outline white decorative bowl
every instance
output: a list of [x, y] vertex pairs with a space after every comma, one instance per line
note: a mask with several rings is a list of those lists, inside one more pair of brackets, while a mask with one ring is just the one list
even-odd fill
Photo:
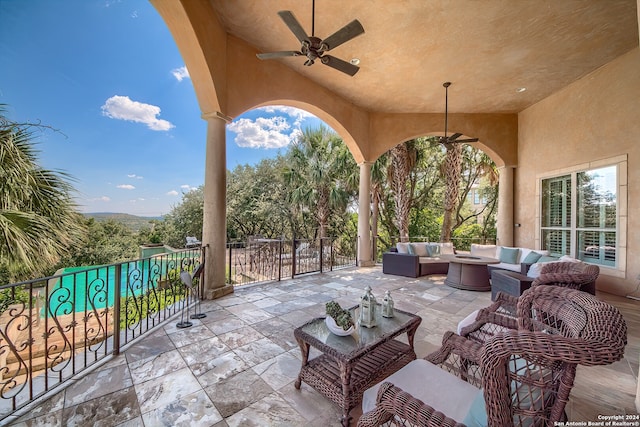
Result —
[[354, 328], [352, 325], [348, 330], [344, 330], [341, 326], [337, 325], [335, 321], [332, 317], [328, 316], [325, 319], [325, 323], [330, 332], [336, 335], [341, 336], [346, 336], [350, 335], [354, 332]]

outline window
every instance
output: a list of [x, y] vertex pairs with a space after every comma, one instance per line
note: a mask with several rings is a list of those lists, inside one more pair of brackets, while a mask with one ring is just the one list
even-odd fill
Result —
[[540, 220], [541, 238], [541, 246], [555, 256], [568, 255], [583, 261], [604, 266], [617, 267], [618, 254], [618, 224], [619, 220], [618, 203], [618, 166], [614, 165], [587, 170], [577, 171], [564, 175], [541, 180], [541, 216]]

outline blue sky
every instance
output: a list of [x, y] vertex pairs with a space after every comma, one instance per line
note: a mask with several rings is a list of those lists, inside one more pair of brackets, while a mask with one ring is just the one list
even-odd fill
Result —
[[[0, 0], [0, 103], [7, 104], [9, 118], [18, 122], [40, 122], [60, 132], [46, 131], [38, 138], [41, 165], [49, 169], [64, 170], [75, 178], [74, 186], [78, 191], [77, 201], [82, 212], [122, 212], [146, 216], [155, 216], [167, 213], [179, 202], [183, 193], [204, 183], [204, 166], [206, 122], [200, 118], [200, 111], [188, 72], [173, 39], [161, 17], [147, 0]], [[319, 120], [306, 112], [288, 107], [270, 107], [245, 113], [227, 127], [227, 168], [232, 169], [240, 164], [255, 164], [263, 158], [274, 156], [288, 145], [301, 128], [318, 125]]]

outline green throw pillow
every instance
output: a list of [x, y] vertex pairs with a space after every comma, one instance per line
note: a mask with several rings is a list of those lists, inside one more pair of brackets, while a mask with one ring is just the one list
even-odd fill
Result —
[[500, 262], [505, 263], [512, 264], [516, 264], [520, 250], [519, 248], [510, 248], [502, 247], [500, 253]]
[[469, 410], [462, 423], [469, 427], [485, 427], [488, 425], [488, 421], [484, 397], [484, 389], [480, 389], [473, 401]]
[[532, 264], [538, 262], [539, 260], [542, 256], [542, 254], [532, 251], [524, 258], [523, 263]]
[[558, 257], [548, 256], [541, 256], [538, 260], [537, 262], [540, 263], [550, 262], [559, 261], [559, 259]]
[[440, 245], [434, 244], [430, 244], [426, 246], [430, 257], [438, 257], [440, 254]]

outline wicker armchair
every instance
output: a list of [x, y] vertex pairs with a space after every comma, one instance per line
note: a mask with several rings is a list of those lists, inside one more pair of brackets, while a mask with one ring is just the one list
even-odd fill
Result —
[[589, 293], [595, 296], [595, 282], [599, 275], [599, 267], [596, 265], [587, 264], [580, 262], [554, 262], [543, 264], [540, 275], [532, 284], [532, 286], [547, 285], [562, 286], [581, 290]]
[[[528, 290], [518, 299], [517, 314], [517, 330], [509, 329], [481, 343], [450, 333], [445, 334], [442, 349], [426, 357], [429, 361], [418, 359], [365, 392], [363, 403], [375, 395], [375, 408], [362, 415], [358, 423], [360, 427], [377, 426], [389, 422], [393, 425], [436, 426], [452, 426], [470, 422], [479, 408], [486, 418], [475, 420], [490, 426], [524, 426], [543, 425], [550, 426], [564, 420], [564, 410], [572, 387], [578, 364], [589, 366], [610, 364], [622, 358], [626, 344], [626, 323], [616, 308], [584, 292], [557, 286], [539, 286]], [[482, 373], [479, 378], [482, 389], [478, 390], [466, 381], [469, 375], [468, 366], [476, 364]], [[428, 377], [415, 378], [420, 370], [414, 367], [425, 365]], [[453, 358], [462, 363], [445, 365]], [[433, 375], [437, 371], [443, 372], [436, 364], [450, 371]], [[403, 377], [409, 381], [397, 381]], [[413, 369], [411, 373], [401, 371]]]

